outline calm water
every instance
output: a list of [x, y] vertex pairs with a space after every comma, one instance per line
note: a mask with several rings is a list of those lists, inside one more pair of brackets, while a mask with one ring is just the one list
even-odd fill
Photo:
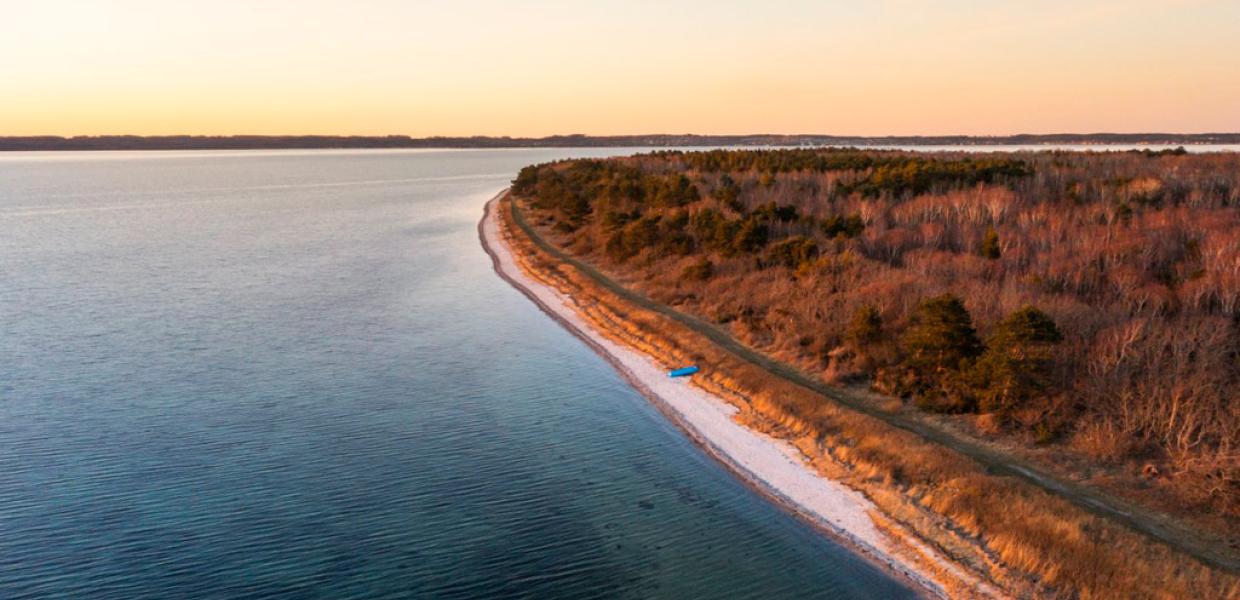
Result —
[[133, 153], [0, 155], [0, 598], [578, 597], [889, 598], [909, 595], [901, 585], [755, 494], [692, 445], [607, 365], [494, 275], [474, 232], [484, 202], [525, 164], [592, 151], [546, 151]]

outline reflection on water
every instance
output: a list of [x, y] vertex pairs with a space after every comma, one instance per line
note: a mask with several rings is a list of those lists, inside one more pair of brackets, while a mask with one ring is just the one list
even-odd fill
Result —
[[153, 153], [62, 154], [0, 159], [0, 587], [0, 598], [349, 597], [572, 597], [889, 598], [909, 594], [904, 587], [747, 489], [691, 444], [602, 361], [495, 276], [475, 237], [483, 202], [523, 165], [569, 155], [627, 153], [628, 149], [595, 150]]

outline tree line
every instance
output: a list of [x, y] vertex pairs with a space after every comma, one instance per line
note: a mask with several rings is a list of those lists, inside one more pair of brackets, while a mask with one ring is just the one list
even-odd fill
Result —
[[608, 160], [578, 160], [531, 166], [521, 171], [513, 185], [566, 248], [635, 280], [643, 292], [730, 327], [736, 336], [755, 347], [840, 382], [865, 382], [926, 410], [953, 414], [985, 435], [1043, 445], [1117, 467], [1161, 474], [1151, 483], [1189, 506], [1240, 515], [1240, 417], [1233, 400], [1240, 396], [1240, 157], [1234, 154], [1190, 154], [1180, 151], [998, 153], [985, 155], [844, 149], [667, 151]]

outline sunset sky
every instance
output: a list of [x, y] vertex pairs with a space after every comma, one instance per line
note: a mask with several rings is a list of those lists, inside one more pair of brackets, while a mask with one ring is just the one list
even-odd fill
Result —
[[311, 134], [508, 135], [667, 133], [991, 134], [1117, 131], [1240, 131], [1240, 0], [817, 1], [807, 0], [387, 1], [55, 1], [6, 2], [0, 24], [0, 135], [59, 134]]

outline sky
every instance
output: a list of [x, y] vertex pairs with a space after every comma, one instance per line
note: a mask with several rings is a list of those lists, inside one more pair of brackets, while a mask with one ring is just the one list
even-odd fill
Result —
[[284, 1], [0, 0], [0, 135], [205, 134], [507, 135], [688, 133], [711, 134], [788, 133], [879, 135], [1240, 131], [1240, 0], [709, 0], [626, 0]]

